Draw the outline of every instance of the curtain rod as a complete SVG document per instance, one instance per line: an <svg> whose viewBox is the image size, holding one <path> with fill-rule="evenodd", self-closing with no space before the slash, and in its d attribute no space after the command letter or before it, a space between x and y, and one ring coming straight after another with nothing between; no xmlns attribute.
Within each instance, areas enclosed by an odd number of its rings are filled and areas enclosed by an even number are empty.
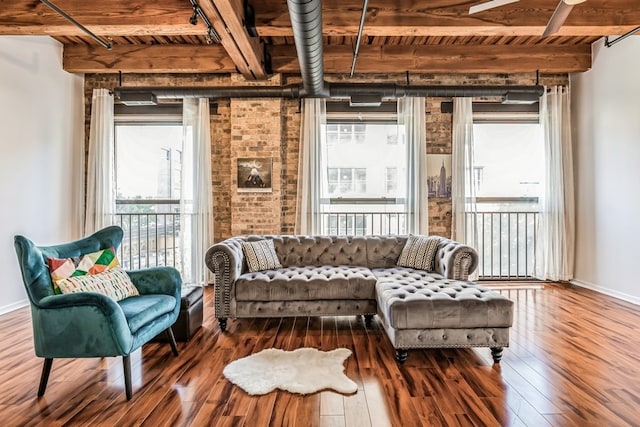
<svg viewBox="0 0 640 427"><path fill-rule="evenodd" d="M634 34L639 31L640 31L640 26L639 26L611 41L609 41L609 36L605 36L605 40L604 45L608 48L621 41Z"/></svg>

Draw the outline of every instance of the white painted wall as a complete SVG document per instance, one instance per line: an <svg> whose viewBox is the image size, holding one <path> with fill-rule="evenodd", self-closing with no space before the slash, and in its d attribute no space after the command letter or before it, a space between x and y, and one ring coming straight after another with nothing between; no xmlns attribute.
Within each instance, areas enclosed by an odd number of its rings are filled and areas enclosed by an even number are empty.
<svg viewBox="0 0 640 427"><path fill-rule="evenodd" d="M79 237L81 230L81 212L83 200L83 77L62 71L62 45L49 37L20 37L0 36L0 199L2 203L0 210L0 271L4 271L0 294L0 313L25 305L27 301L13 244L13 235L22 234L39 244L55 244Z"/></svg>
<svg viewBox="0 0 640 427"><path fill-rule="evenodd" d="M640 304L640 282L638 275L640 260L640 36L633 36L609 48L605 48L602 40L593 44L593 65L591 71L571 76L574 155L576 182L576 206L577 216L576 239L576 264L575 277L578 284Z"/></svg>

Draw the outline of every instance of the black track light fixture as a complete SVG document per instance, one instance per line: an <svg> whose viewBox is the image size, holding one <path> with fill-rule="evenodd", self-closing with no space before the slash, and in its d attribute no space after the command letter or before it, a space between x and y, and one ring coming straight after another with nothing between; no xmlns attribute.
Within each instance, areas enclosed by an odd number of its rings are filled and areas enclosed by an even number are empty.
<svg viewBox="0 0 640 427"><path fill-rule="evenodd" d="M214 29L212 24L199 5L197 0L190 0L191 4L193 8L193 13L189 19L190 24L197 25L198 21L198 17L201 19L207 28L207 32L205 33L205 37L208 44L219 43L222 41L218 33Z"/></svg>
<svg viewBox="0 0 640 427"><path fill-rule="evenodd" d="M189 20L189 22L190 24L195 26L198 22L198 12L196 8L194 6L193 11L193 13Z"/></svg>

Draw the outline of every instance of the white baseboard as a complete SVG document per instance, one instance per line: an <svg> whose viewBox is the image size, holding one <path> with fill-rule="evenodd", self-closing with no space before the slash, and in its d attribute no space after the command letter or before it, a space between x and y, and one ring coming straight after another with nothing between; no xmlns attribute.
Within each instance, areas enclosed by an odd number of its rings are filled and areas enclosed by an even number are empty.
<svg viewBox="0 0 640 427"><path fill-rule="evenodd" d="M632 303L640 306L640 297L635 296L631 295L612 289L600 286L587 282L574 279L570 281L571 284L588 289L610 296Z"/></svg>
<svg viewBox="0 0 640 427"><path fill-rule="evenodd" d="M18 309L26 306L30 304L29 303L28 299L24 299L17 302L4 306L0 307L0 315L2 315Z"/></svg>

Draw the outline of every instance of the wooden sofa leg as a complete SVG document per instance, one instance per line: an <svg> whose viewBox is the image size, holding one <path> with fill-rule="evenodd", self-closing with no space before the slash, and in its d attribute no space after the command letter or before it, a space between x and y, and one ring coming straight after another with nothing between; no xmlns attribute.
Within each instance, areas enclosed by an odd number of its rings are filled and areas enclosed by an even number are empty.
<svg viewBox="0 0 640 427"><path fill-rule="evenodd" d="M218 318L219 326L221 331L224 332L226 331L227 323L227 319L225 318Z"/></svg>
<svg viewBox="0 0 640 427"><path fill-rule="evenodd" d="M492 357L495 364L499 364L501 360L503 352L503 348L501 347L492 347L491 349L490 347Z"/></svg>
<svg viewBox="0 0 640 427"><path fill-rule="evenodd" d="M165 332L167 336L173 353L175 357L179 356L179 354L176 343L174 335L171 327L170 327L165 330Z"/></svg>
<svg viewBox="0 0 640 427"><path fill-rule="evenodd" d="M396 359L398 363L403 364L406 360L408 356L408 350L406 349L396 349Z"/></svg>
<svg viewBox="0 0 640 427"><path fill-rule="evenodd" d="M48 381L49 375L51 371L52 366L53 358L45 358L44 361L42 373L39 387L37 397L41 397L45 394L46 388Z"/></svg>
<svg viewBox="0 0 640 427"><path fill-rule="evenodd" d="M372 323L373 315L369 314L365 314L364 317L365 321L365 325L368 327L371 327Z"/></svg>
<svg viewBox="0 0 640 427"><path fill-rule="evenodd" d="M124 373L125 387L126 399L129 400L132 398L132 393L131 372L131 368L130 355L125 355L127 356L122 356L123 360L123 369Z"/></svg>

